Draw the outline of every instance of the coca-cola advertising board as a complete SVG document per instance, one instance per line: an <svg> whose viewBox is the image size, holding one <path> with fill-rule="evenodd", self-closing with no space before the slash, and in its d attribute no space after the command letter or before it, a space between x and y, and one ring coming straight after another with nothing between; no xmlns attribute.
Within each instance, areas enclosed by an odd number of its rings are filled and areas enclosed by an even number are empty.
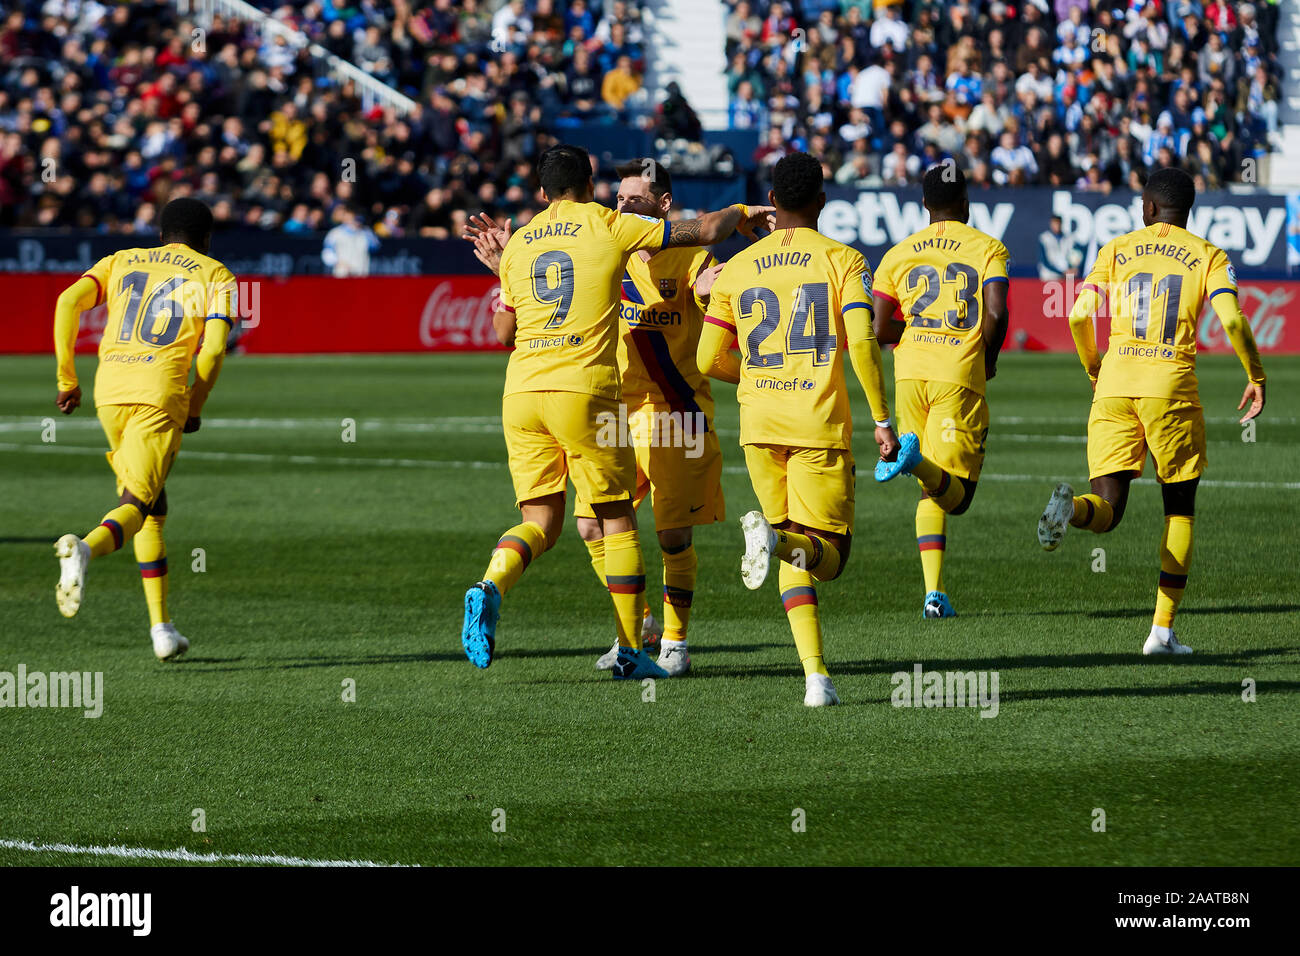
<svg viewBox="0 0 1300 956"><path fill-rule="evenodd" d="M424 276L339 279L312 276L240 280L237 299L241 320L240 346L248 352L275 354L311 353L499 351L491 321L500 286L494 278L485 276ZM48 274L0 274L0 353L52 353L53 308L58 295L76 276ZM1068 313L1077 293L1077 283L1013 278L1010 290L1011 334L1006 348L1069 353L1074 348L1068 325ZM1243 281L1239 299L1263 354L1300 354L1300 281ZM1230 352L1215 313L1207 304L1200 321L1197 341L1203 351ZM83 314L78 351L95 351L103 330L105 309L102 305ZM1103 315L1096 324L1103 347L1108 323Z"/></svg>

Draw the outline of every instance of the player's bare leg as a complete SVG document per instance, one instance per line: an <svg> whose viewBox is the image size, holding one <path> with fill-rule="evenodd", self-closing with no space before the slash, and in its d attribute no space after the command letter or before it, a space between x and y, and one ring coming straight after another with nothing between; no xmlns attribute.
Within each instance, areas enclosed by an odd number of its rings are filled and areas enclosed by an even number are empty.
<svg viewBox="0 0 1300 956"><path fill-rule="evenodd" d="M600 522L594 517L578 516L576 521L579 534L590 555L592 567L602 587L607 587L604 556L604 541L600 528ZM647 602L642 621L642 646L648 648L658 646L663 633L663 628L650 610ZM595 666L597 670L612 670L617 661L618 649L618 639L616 635L610 649L597 659Z"/></svg>
<svg viewBox="0 0 1300 956"><path fill-rule="evenodd" d="M1091 479L1091 493L1075 497L1073 487L1064 482L1056 486L1038 522L1038 540L1045 550L1056 550L1070 525L1098 533L1106 533L1118 526L1125 512L1131 484L1134 474L1130 472L1119 472Z"/></svg>
<svg viewBox="0 0 1300 956"><path fill-rule="evenodd" d="M639 539L634 507L630 499L592 504L604 540L606 580L615 611L619 643L617 661L611 673L616 680L636 680L670 676L644 652L641 639L641 629L644 616L645 567Z"/></svg>
<svg viewBox="0 0 1300 956"><path fill-rule="evenodd" d="M491 664L495 650L495 636L501 603L504 596L517 582L530 563L555 544L563 527L566 495L561 491L520 503L521 523L508 530L499 540L483 579L466 591L462 635L462 644L468 658L476 667L485 668Z"/></svg>
<svg viewBox="0 0 1300 956"><path fill-rule="evenodd" d="M83 600L86 575L91 560L108 554L119 549L137 533L149 512L149 505L125 489L120 496L118 507L106 514L99 525L82 538L72 534L66 534L59 538L54 547L60 564L60 577L56 589L56 602L63 616L71 618L77 614Z"/></svg>
<svg viewBox="0 0 1300 956"><path fill-rule="evenodd" d="M1161 566L1155 611L1152 628L1143 648L1143 655L1157 655L1166 654L1181 655L1193 653L1191 649L1177 640L1173 626L1176 613L1184 592L1191 561L1195 500L1199 477L1186 481L1161 484L1165 516L1160 555Z"/></svg>

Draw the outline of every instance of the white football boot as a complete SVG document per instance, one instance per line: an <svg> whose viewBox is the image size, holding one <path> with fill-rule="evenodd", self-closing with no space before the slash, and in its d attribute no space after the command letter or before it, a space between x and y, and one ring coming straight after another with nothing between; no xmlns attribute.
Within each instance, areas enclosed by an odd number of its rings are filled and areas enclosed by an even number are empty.
<svg viewBox="0 0 1300 956"><path fill-rule="evenodd" d="M670 677L678 677L684 675L690 668L691 662L686 641L680 641L665 639L660 642L660 652L656 662Z"/></svg>
<svg viewBox="0 0 1300 956"><path fill-rule="evenodd" d="M1147 656L1168 654L1177 655L1185 655L1193 653L1191 648L1180 643L1177 639L1172 628L1161 628L1154 625L1144 644L1142 653Z"/></svg>
<svg viewBox="0 0 1300 956"><path fill-rule="evenodd" d="M840 701L830 678L823 675L814 673L806 676L806 691L804 701L805 706L814 707L837 705Z"/></svg>
<svg viewBox="0 0 1300 956"><path fill-rule="evenodd" d="M741 573L744 584L751 590L755 590L762 586L768 573L771 555L776 543L775 531L762 513L758 511L751 511L743 516L740 521L745 540L746 550L741 561Z"/></svg>
<svg viewBox="0 0 1300 956"><path fill-rule="evenodd" d="M1038 523L1037 535L1041 546L1046 550L1054 551L1059 545L1069 527L1069 523L1073 515L1073 506L1074 492L1072 486L1066 483L1061 483L1056 486Z"/></svg>
<svg viewBox="0 0 1300 956"><path fill-rule="evenodd" d="M609 651L599 657L595 665L597 670L612 670L617 662L619 645L616 638Z"/></svg>
<svg viewBox="0 0 1300 956"><path fill-rule="evenodd" d="M91 559L91 548L75 534L68 533L62 536L55 544L55 551L60 563L60 576L56 589L56 600L59 610L63 616L70 618L76 615L82 602L87 569Z"/></svg>
<svg viewBox="0 0 1300 956"><path fill-rule="evenodd" d="M188 639L181 635L172 622L164 622L152 626L150 632L155 655L161 661L174 660L187 651L190 645Z"/></svg>
<svg viewBox="0 0 1300 956"><path fill-rule="evenodd" d="M663 635L663 627L653 614L647 609L642 618L641 634L643 647L657 647Z"/></svg>

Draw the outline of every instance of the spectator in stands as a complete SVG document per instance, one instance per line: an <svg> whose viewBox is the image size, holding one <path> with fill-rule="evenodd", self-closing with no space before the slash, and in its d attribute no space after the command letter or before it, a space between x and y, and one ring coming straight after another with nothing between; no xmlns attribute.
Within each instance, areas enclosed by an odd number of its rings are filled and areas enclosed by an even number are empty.
<svg viewBox="0 0 1300 956"><path fill-rule="evenodd" d="M356 210L348 205L341 210L339 223L325 235L321 260L336 278L363 277L369 274L370 254L379 248L379 240L372 230L363 224Z"/></svg>

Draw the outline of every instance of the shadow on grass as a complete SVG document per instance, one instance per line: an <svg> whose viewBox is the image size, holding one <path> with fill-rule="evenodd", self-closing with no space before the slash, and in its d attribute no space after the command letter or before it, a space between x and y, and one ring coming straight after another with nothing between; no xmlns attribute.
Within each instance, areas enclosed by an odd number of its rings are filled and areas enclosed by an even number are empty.
<svg viewBox="0 0 1300 956"><path fill-rule="evenodd" d="M986 617L1076 616L1092 619L1122 619L1150 617L1152 613L1151 606L1141 608L1124 608L1093 610L1066 608L1035 610L1018 609L1002 611L984 611L968 615L973 618ZM1300 611L1300 604L1258 604L1254 605L1232 605L1184 609L1179 612L1179 618L1231 614L1281 614Z"/></svg>

